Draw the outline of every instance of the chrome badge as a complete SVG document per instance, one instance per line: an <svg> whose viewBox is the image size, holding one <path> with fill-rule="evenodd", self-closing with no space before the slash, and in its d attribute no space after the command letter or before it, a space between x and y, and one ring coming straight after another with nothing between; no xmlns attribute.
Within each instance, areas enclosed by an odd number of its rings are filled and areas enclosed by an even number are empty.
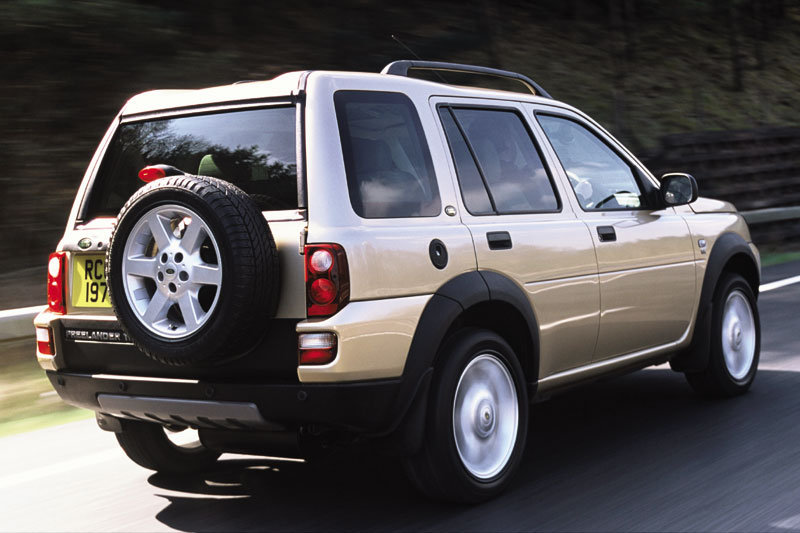
<svg viewBox="0 0 800 533"><path fill-rule="evenodd" d="M92 244L92 242L90 238L86 237L81 239L80 239L77 244L80 249L85 250L90 248Z"/></svg>

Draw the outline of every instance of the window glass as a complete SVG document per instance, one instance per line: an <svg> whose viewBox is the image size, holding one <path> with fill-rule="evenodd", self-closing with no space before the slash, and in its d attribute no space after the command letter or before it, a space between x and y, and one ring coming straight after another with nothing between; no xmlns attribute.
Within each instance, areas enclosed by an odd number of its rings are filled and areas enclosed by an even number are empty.
<svg viewBox="0 0 800 533"><path fill-rule="evenodd" d="M554 211L559 210L559 204L546 168L527 130L518 114L512 111L484 109L465 109L453 108L455 116L465 133L485 179L492 199L498 213L516 213Z"/></svg>
<svg viewBox="0 0 800 533"><path fill-rule="evenodd" d="M560 160L581 205L586 210L627 209L638 209L644 205L644 198L635 177L631 166L591 131L573 120L549 115L537 115L538 119Z"/></svg>
<svg viewBox="0 0 800 533"><path fill-rule="evenodd" d="M144 184L138 177L138 171L149 165L164 164L173 166L187 173L211 176L231 182L250 194L263 210L297 209L298 203L297 195L295 113L295 107L275 107L262 109L228 112L125 123L119 127L103 159L90 201L89 216L115 216L130 196Z"/></svg>
<svg viewBox="0 0 800 533"><path fill-rule="evenodd" d="M334 94L334 99L341 139L350 199L354 210L360 216L366 218L417 217L437 216L442 208L431 158L418 115L410 99L401 93L354 91L339 91Z"/></svg>
<svg viewBox="0 0 800 533"><path fill-rule="evenodd" d="M494 210L492 206L480 173L467 145L452 116L449 108L441 107L439 112L454 160L462 196L467 210L473 215L493 214Z"/></svg>

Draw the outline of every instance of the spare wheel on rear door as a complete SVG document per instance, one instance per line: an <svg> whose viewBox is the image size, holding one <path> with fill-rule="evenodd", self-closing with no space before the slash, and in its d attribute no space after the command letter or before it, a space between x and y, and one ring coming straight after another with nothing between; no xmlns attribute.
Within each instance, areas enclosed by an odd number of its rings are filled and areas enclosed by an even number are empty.
<svg viewBox="0 0 800 533"><path fill-rule="evenodd" d="M139 349L150 357L165 364L182 365L203 362L218 362L244 352L257 341L266 329L266 323L274 314L279 297L280 277L277 250L267 222L260 211L244 191L225 181L205 176L180 175L159 179L138 190L120 211L107 253L106 272L113 309L122 327Z"/></svg>

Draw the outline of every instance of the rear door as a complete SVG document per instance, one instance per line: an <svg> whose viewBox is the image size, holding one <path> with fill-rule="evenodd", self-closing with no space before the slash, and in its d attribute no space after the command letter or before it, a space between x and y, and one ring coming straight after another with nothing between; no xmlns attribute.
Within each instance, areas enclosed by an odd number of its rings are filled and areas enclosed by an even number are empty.
<svg viewBox="0 0 800 533"><path fill-rule="evenodd" d="M599 272L601 303L600 328L594 359L600 360L678 341L686 334L692 313L695 290L695 271L692 241L686 222L671 208L658 209L653 206L656 189L643 169L609 136L598 127L573 112L546 106L531 108L549 143L564 182L570 184L569 201L588 228L595 245Z"/></svg>
<svg viewBox="0 0 800 533"><path fill-rule="evenodd" d="M588 229L562 200L565 193L544 164L541 150L520 105L516 102L455 98L434 98L432 105L442 125L442 133L451 152L461 218L472 234L479 269L497 272L511 278L527 292L540 328L540 378L590 362L594 351L599 321L599 290L593 244Z"/></svg>
<svg viewBox="0 0 800 533"><path fill-rule="evenodd" d="M72 251L69 313L113 315L105 286L104 271L105 250L117 215L125 203L146 182L138 177L141 170L150 165L170 165L190 174L199 174L219 178L234 184L248 193L267 218L278 250L281 274L281 296L276 314L277 318L304 318L306 310L303 258L297 252L298 235L306 225L305 211L298 198L297 107L289 97L274 102L231 106L169 110L121 117L81 203L78 223L68 233L64 241L65 249ZM92 243L89 249L79 248L76 243L84 239Z"/></svg>

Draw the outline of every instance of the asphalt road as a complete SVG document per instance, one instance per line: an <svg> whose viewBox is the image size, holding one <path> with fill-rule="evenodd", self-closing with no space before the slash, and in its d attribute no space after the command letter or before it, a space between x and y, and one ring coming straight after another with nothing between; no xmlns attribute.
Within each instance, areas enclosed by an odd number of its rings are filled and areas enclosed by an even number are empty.
<svg viewBox="0 0 800 533"><path fill-rule="evenodd" d="M800 531L800 283L761 294L760 303L763 337L760 370L750 394L727 401L705 401L692 393L682 376L662 366L594 384L557 397L534 408L526 459L512 487L497 500L473 508L428 502L413 491L396 464L354 457L318 472L307 465L225 456L217 469L203 476L179 478L151 474L130 462L117 447L113 435L96 429L93 420L0 439L0 529L12 531L294 530L595 531ZM764 282L800 274L800 263L766 270Z"/></svg>

